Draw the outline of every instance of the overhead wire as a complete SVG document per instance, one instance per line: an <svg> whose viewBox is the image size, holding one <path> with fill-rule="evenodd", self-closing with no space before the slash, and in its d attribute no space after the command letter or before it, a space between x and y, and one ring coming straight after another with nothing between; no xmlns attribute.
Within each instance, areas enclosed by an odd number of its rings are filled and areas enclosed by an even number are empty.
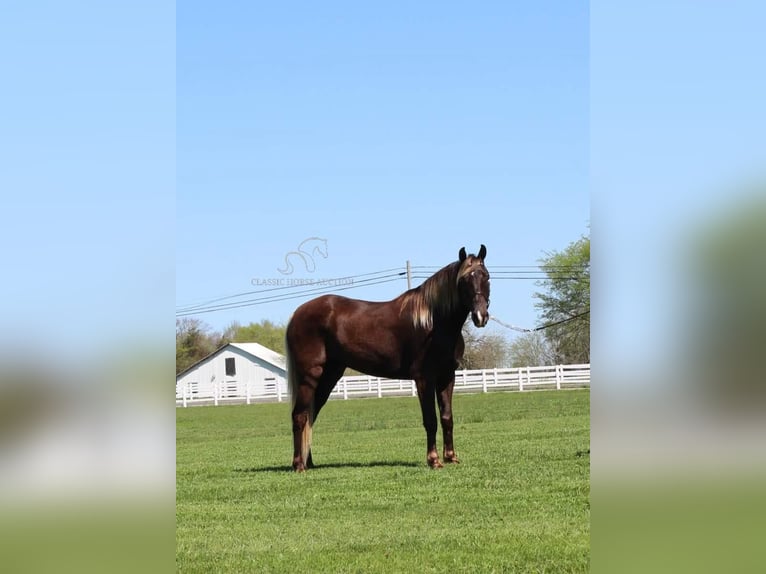
<svg viewBox="0 0 766 574"><path fill-rule="evenodd" d="M257 290L253 290L208 300L204 302L179 306L178 311L183 312L212 305L213 303L245 296L283 290L292 289L299 287L303 287L307 284L296 282L293 284L266 288ZM405 275L406 271L400 269L404 268L399 267L384 270L341 277L325 280L336 282L350 280L354 280L361 277L366 277L374 275L380 276L375 278L391 277L395 276L400 277ZM399 271L398 273L390 275L381 275L393 271ZM289 281L289 278L284 279Z"/></svg>
<svg viewBox="0 0 766 574"><path fill-rule="evenodd" d="M397 281L401 278L396 274L393 276L376 277L355 282L351 285L343 286L332 285L317 287L289 293L273 295L265 297L230 303L177 311L176 316L181 317L185 316L239 308L267 303L282 301L310 296L317 296L360 287L376 285Z"/></svg>
<svg viewBox="0 0 766 574"><path fill-rule="evenodd" d="M320 283L331 283L295 290L312 284L310 280L306 283L297 281L293 284L277 286L243 292L211 299L198 303L183 305L178 307L176 313L177 317L208 313L300 298L320 295L357 288L383 284L397 281L405 277L407 272L403 266L377 271L324 280ZM574 270L586 270L590 264L583 265L539 266L492 266L492 278L496 280L577 280L583 277L570 273ZM432 274L429 269L439 270L440 266L410 266L410 279L421 280L428 279ZM526 332L537 330L558 324L556 323L538 328L525 330L519 327L512 326L492 317L499 323L509 328ZM281 291L285 292L239 301L230 301L250 295L260 295ZM557 269L560 276L547 272ZM337 284L344 281L352 281L350 285ZM562 322L576 319L580 314ZM515 268L520 271L508 271ZM541 271L546 274L540 276Z"/></svg>

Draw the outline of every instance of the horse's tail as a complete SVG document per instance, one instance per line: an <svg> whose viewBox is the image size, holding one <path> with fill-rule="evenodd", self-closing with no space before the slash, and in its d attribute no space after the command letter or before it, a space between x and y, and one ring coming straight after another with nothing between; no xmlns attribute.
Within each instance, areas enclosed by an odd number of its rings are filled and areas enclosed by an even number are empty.
<svg viewBox="0 0 766 574"><path fill-rule="evenodd" d="M288 386L291 397L291 402L292 408L294 411L298 396L300 381L295 363L290 350L290 341L286 336L286 346L285 344ZM312 397L312 402L309 408L308 417L303 429L301 439L301 457L304 464L307 464L312 440L312 433L314 417L314 402Z"/></svg>

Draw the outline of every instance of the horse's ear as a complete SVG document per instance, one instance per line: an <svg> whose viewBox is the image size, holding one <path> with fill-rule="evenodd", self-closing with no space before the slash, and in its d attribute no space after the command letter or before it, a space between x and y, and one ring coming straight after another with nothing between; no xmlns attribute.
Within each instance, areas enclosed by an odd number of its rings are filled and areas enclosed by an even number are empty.
<svg viewBox="0 0 766 574"><path fill-rule="evenodd" d="M460 251L459 252L459 261L461 262L465 260L467 256L466 252L465 247L461 247Z"/></svg>
<svg viewBox="0 0 766 574"><path fill-rule="evenodd" d="M484 260L486 256L487 252L487 250L484 244L481 244L481 246L478 255L479 259Z"/></svg>

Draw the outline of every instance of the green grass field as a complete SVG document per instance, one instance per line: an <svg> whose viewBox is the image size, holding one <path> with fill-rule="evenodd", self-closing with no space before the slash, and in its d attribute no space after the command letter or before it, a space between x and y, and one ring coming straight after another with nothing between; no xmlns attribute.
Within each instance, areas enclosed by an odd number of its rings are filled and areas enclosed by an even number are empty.
<svg viewBox="0 0 766 574"><path fill-rule="evenodd" d="M181 572L541 572L560 573L589 571L589 390L456 395L454 401L456 450L463 463L432 471L425 465L425 435L416 398L396 398L329 401L315 426L313 454L318 467L300 475L289 471L292 448L288 403L177 409L177 569Z"/></svg>

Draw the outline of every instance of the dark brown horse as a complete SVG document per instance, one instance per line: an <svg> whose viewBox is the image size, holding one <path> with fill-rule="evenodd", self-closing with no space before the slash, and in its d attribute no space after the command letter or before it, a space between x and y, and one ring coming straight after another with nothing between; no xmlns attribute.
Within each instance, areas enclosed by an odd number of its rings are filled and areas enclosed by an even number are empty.
<svg viewBox="0 0 766 574"><path fill-rule="evenodd" d="M300 472L312 466L311 446L312 426L334 387L347 367L378 377L415 380L427 439L427 464L434 468L442 467L436 447L437 420L434 399L439 405L444 439L444 462L459 462L453 447L452 397L457 362L462 356L465 347L461 332L469 312L476 327L484 327L489 319L489 274L484 264L487 249L482 244L478 255L466 255L465 247L459 250L459 260L444 267L419 286L388 302L369 302L332 295L321 296L302 305L296 310L287 327L286 340L289 385L292 398L292 422L294 442L293 468Z"/></svg>

